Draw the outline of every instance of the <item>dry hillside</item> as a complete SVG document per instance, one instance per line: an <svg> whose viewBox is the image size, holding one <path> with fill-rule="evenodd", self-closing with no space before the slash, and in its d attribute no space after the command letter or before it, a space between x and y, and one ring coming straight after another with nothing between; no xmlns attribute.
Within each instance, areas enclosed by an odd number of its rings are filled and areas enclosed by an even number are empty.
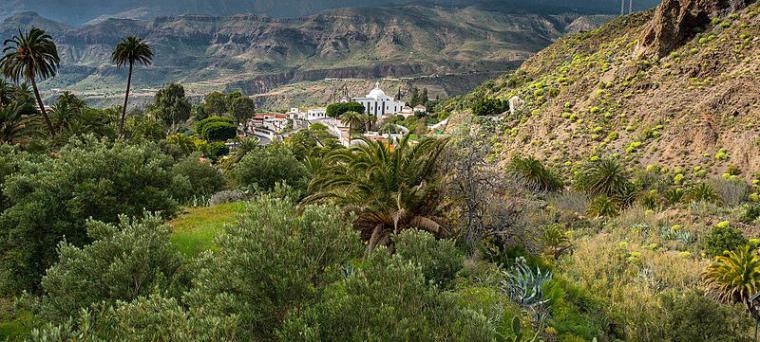
<svg viewBox="0 0 760 342"><path fill-rule="evenodd" d="M570 169L580 161L616 154L633 165L659 165L690 170L699 176L723 174L731 165L733 172L749 178L760 172L760 4L756 3L735 11L725 8L709 13L698 13L699 18L707 17L705 23L673 22L687 18L692 9L684 7L681 12L661 5L658 9L619 18L596 30L563 38L525 62L518 71L486 83L467 96L449 104L453 123L471 123L470 105L478 98L489 97L507 99L518 96L526 103L515 114L505 113L497 119L476 122L496 122L494 142L501 147L504 160L514 153L531 154ZM642 44L642 39L656 30L658 40L677 35L680 42L652 41ZM678 1L665 0L666 5L680 6ZM688 32L665 32L674 27ZM697 3L685 0L680 5Z"/></svg>

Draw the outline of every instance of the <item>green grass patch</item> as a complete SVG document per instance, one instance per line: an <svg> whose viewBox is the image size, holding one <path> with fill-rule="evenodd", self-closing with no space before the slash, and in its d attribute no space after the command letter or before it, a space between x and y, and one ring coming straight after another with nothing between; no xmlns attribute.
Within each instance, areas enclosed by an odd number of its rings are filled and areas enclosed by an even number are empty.
<svg viewBox="0 0 760 342"><path fill-rule="evenodd" d="M172 226L174 232L171 239L173 244L183 253L189 256L194 256L206 250L212 250L215 248L214 241L215 237L222 233L225 225L230 224L235 222L238 215L244 211L246 206L246 202L234 202L210 207L188 208L186 212L168 223Z"/></svg>

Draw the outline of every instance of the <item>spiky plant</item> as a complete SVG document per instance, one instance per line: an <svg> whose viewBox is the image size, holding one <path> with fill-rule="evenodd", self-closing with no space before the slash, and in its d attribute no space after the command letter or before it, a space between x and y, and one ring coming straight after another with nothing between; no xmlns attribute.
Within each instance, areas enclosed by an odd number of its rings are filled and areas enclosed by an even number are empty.
<svg viewBox="0 0 760 342"><path fill-rule="evenodd" d="M556 259L557 259L566 251L571 248L570 240L568 232L561 224L552 224L544 227L541 239L550 254Z"/></svg>
<svg viewBox="0 0 760 342"><path fill-rule="evenodd" d="M538 160L530 156L526 157L514 156L507 167L508 173L523 183L525 186L534 191L552 192L562 189L564 185L563 181L551 170L547 168Z"/></svg>
<svg viewBox="0 0 760 342"><path fill-rule="evenodd" d="M605 195L601 195L594 198L589 205L587 211L587 215L594 217L610 217L618 215L619 209L618 204L609 197Z"/></svg>
<svg viewBox="0 0 760 342"><path fill-rule="evenodd" d="M625 170L624 166L614 159L608 158L588 164L582 172L577 182L579 188L591 195L604 195L611 198L629 197L634 187L629 178L628 172Z"/></svg>
<svg viewBox="0 0 760 342"><path fill-rule="evenodd" d="M428 231L438 236L447 234L440 216L446 209L440 181L441 176L437 171L438 160L446 144L446 140L432 139L424 139L413 145L407 136L392 145L366 139L348 149L335 150L326 157L325 164L320 166L309 186L309 195L301 203L309 203L331 200L342 206L349 212L356 214L355 227L360 230L369 250L378 245L391 244L390 236L406 229L414 228Z"/></svg>
<svg viewBox="0 0 760 342"><path fill-rule="evenodd" d="M696 202L700 201L709 202L719 202L720 198L717 193L713 188L713 187L706 183L700 183L691 187L685 192L683 196L683 200L687 202Z"/></svg>
<svg viewBox="0 0 760 342"><path fill-rule="evenodd" d="M5 40L4 44L3 55L0 59L0 68L5 76L17 83L23 80L31 83L37 103L47 126L50 136L56 134L47 113L37 85L37 79L45 80L54 76L57 72L60 61L56 45L50 35L38 28L32 27L26 34L19 29L18 35L14 35L11 39Z"/></svg>
<svg viewBox="0 0 760 342"><path fill-rule="evenodd" d="M524 257L518 257L515 264L506 274L506 279L502 280L499 286L501 291L508 296L514 302L523 307L535 310L539 310L545 307L550 301L544 297L543 287L552 279L552 275L551 271L544 271L537 267L535 271L528 266Z"/></svg>
<svg viewBox="0 0 760 342"><path fill-rule="evenodd" d="M730 251L723 255L715 257L713 263L705 270L704 277L707 283L707 290L719 299L727 303L743 303L749 309L751 306L749 299L760 290L760 258L756 251L752 250L747 244L734 251Z"/></svg>

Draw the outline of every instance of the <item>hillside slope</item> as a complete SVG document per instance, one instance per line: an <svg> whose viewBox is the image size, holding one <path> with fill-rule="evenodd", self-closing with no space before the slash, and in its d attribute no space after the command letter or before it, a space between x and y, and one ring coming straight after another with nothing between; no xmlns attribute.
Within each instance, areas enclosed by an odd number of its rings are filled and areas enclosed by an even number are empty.
<svg viewBox="0 0 760 342"><path fill-rule="evenodd" d="M634 165L663 165L719 175L732 165L748 178L760 171L760 41L760 4L754 4L740 11L715 15L704 27L691 27L698 32L661 58L642 50L640 42L656 11L651 11L619 18L594 31L561 39L525 62L518 71L486 83L470 94L450 105L453 127L470 121L472 117L468 108L476 98L491 97L507 99L517 96L526 102L514 116L507 113L498 118L495 138L504 159L516 153L535 155L569 171L579 161L615 154Z"/></svg>

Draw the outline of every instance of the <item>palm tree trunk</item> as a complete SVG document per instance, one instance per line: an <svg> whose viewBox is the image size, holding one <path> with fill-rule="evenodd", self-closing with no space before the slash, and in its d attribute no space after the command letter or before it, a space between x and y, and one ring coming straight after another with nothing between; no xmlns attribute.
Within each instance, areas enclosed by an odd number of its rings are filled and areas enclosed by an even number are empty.
<svg viewBox="0 0 760 342"><path fill-rule="evenodd" d="M120 119L119 128L119 133L123 138L124 134L124 129L125 119L128 102L129 95L130 91L132 74L133 70L133 63L131 62L129 63L128 80L127 87L126 89L124 103L122 110L122 114Z"/></svg>
<svg viewBox="0 0 760 342"><path fill-rule="evenodd" d="M44 119L48 128L49 133L50 137L55 137L55 131L44 107L44 104L41 97L37 86L35 77L31 77L31 81L34 93Z"/></svg>

